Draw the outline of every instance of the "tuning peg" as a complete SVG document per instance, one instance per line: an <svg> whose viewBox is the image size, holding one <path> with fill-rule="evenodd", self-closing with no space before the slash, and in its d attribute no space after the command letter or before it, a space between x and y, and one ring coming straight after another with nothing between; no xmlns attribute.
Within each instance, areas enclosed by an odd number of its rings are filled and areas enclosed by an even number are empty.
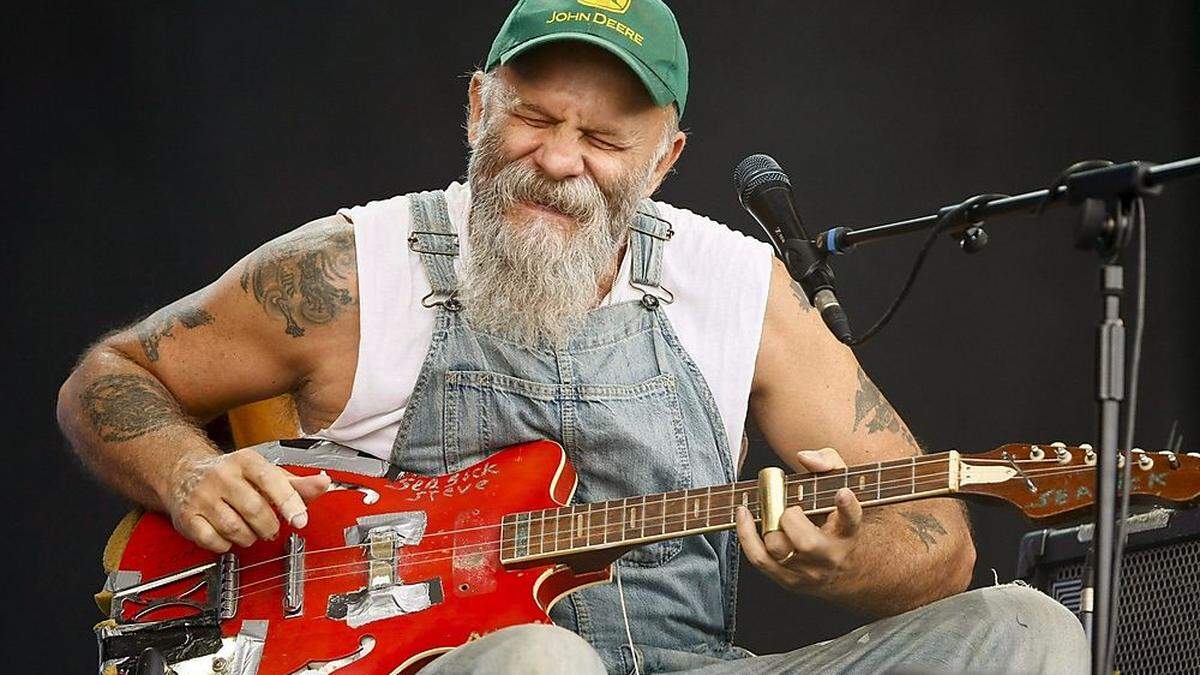
<svg viewBox="0 0 1200 675"><path fill-rule="evenodd" d="M1138 465L1142 470L1148 470L1152 468L1154 464L1154 460L1152 456L1139 448L1134 448L1131 452L1136 453Z"/></svg>
<svg viewBox="0 0 1200 675"><path fill-rule="evenodd" d="M1050 447L1056 447L1054 448L1062 447L1066 447L1066 444L1060 441L1056 441L1052 443L1051 442Z"/></svg>
<svg viewBox="0 0 1200 675"><path fill-rule="evenodd" d="M1162 450L1158 454L1165 456L1172 470L1177 469L1181 466L1178 457L1173 451L1167 450Z"/></svg>
<svg viewBox="0 0 1200 675"><path fill-rule="evenodd" d="M1071 462L1072 456L1070 452L1063 446L1055 448L1055 453L1059 463L1066 464Z"/></svg>
<svg viewBox="0 0 1200 675"><path fill-rule="evenodd" d="M1086 443L1081 443L1078 447L1085 450L1092 450L1093 448L1094 447L1090 444Z"/></svg>
<svg viewBox="0 0 1200 675"><path fill-rule="evenodd" d="M1093 450L1089 449L1085 449L1085 464L1089 466L1094 466L1096 463L1096 454Z"/></svg>
<svg viewBox="0 0 1200 675"><path fill-rule="evenodd" d="M1042 448L1036 445L1032 445L1030 449L1030 459L1037 461L1043 460L1045 457L1045 453Z"/></svg>

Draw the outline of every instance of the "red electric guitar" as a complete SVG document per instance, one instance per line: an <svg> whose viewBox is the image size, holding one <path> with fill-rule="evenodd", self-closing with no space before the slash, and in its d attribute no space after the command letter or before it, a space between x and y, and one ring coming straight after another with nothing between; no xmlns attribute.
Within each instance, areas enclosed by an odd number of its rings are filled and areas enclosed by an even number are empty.
<svg viewBox="0 0 1200 675"><path fill-rule="evenodd" d="M203 550L176 534L168 519L157 513L131 514L116 531L105 554L110 576L98 599L110 617L96 627L103 673L130 672L141 649L156 646L177 673L343 674L411 673L438 655L486 633L517 624L550 622L547 613L555 602L577 588L610 581L611 563L627 550L646 543L734 527L735 507L745 504L757 518L761 507L758 480L569 506L577 477L560 445L545 440L510 447L473 466L445 476L386 478L382 461L336 455L339 448L325 442L301 452L285 441L255 447L294 474L312 474L324 458L333 482L329 492L309 504L309 525L302 530L282 529L278 538L219 556ZM1092 504L1095 456L1089 448L1010 444L982 454L944 453L853 467L825 474L788 476L782 481L785 503L817 516L834 510L833 495L841 487L851 488L865 507L932 497L992 498L1010 502L1035 521L1059 518ZM1133 494L1172 503L1190 502L1200 497L1200 454L1134 452Z"/></svg>

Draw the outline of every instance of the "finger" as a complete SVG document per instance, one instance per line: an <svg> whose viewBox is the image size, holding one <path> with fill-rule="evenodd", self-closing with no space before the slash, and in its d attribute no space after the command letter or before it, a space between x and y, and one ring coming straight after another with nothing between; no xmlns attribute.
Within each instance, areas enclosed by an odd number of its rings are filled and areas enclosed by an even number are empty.
<svg viewBox="0 0 1200 675"><path fill-rule="evenodd" d="M306 503L311 501L328 491L332 481L329 475L322 470L320 473L307 476L301 476L289 475L287 479L291 485L300 495Z"/></svg>
<svg viewBox="0 0 1200 675"><path fill-rule="evenodd" d="M266 540L272 540L277 536L280 524L271 505L260 491L251 483L243 479L232 481L227 485L223 498L225 502L235 509L246 523L250 525L257 537Z"/></svg>
<svg viewBox="0 0 1200 675"><path fill-rule="evenodd" d="M290 524L298 528L307 523L306 508L303 498L291 483L292 474L264 460L253 460L242 470L245 476L269 501L276 511Z"/></svg>
<svg viewBox="0 0 1200 675"><path fill-rule="evenodd" d="M856 535L861 525L863 512L861 504L852 490L845 488L840 488L835 495L836 510L829 516L823 528L827 532L845 538L852 537Z"/></svg>
<svg viewBox="0 0 1200 675"><path fill-rule="evenodd" d="M737 530L742 549L748 560L755 566L773 578L780 580L789 572L773 558L767 550L763 541L758 534L755 523L753 518L745 507L738 507L736 514Z"/></svg>
<svg viewBox="0 0 1200 675"><path fill-rule="evenodd" d="M218 533L208 521L200 514L194 514L185 519L181 532L185 537L207 550L217 553L225 553L231 548L232 544Z"/></svg>
<svg viewBox="0 0 1200 675"><path fill-rule="evenodd" d="M213 504L201 514L208 521L221 537L241 547L248 547L254 543L255 535L250 527L234 509L223 501L218 501Z"/></svg>
<svg viewBox="0 0 1200 675"><path fill-rule="evenodd" d="M786 559L794 550L788 536L781 530L777 530L768 533L761 538L768 553L774 560L778 561Z"/></svg>
<svg viewBox="0 0 1200 675"><path fill-rule="evenodd" d="M823 532L804 514L803 510L797 507L790 507L784 511L780 519L781 533L786 536L789 548L796 551L804 559L820 558L823 551L829 547L828 535Z"/></svg>
<svg viewBox="0 0 1200 675"><path fill-rule="evenodd" d="M846 467L845 463L838 452L832 448L827 447L814 450L802 450L797 453L797 457L804 468L814 473L821 473Z"/></svg>

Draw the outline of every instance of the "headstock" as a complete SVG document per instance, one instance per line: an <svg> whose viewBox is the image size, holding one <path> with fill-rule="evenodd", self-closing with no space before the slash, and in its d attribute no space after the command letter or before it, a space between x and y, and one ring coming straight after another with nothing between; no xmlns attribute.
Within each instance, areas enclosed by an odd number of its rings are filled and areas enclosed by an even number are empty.
<svg viewBox="0 0 1200 675"><path fill-rule="evenodd" d="M1094 504L1096 454L1089 445L1073 446L1054 443L1049 445L1008 444L987 452L960 456L957 493L964 495L977 495L998 498L1014 504L1033 520L1060 519ZM1132 453L1131 496L1146 500L1179 504L1200 500L1200 453L1146 452L1134 449Z"/></svg>

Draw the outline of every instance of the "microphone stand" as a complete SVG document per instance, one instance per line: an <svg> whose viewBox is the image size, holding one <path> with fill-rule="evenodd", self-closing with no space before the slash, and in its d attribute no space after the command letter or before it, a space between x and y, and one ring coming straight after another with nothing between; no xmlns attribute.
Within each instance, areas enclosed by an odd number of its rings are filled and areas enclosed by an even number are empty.
<svg viewBox="0 0 1200 675"><path fill-rule="evenodd" d="M958 239L965 252L977 252L988 243L982 223L990 217L1021 211L1037 211L1065 203L1081 207L1081 220L1075 231L1076 248L1097 250L1101 260L1100 273L1103 320L1097 327L1096 371L1096 399L1099 407L1096 501L1092 546L1081 599L1081 618L1089 634L1092 648L1092 674L1107 675L1111 672L1109 635L1115 636L1112 594L1120 584L1114 573L1114 553L1125 543L1115 541L1119 455L1120 407L1125 395L1125 334L1119 306L1124 284L1120 255L1130 237L1132 206L1137 199L1160 194L1165 183L1200 173L1200 156L1162 164L1135 161L1066 174L1053 187L974 203L964 210L960 205L943 206L936 214L857 229L837 227L821 232L813 241L827 255L843 255L859 245L934 227L945 215L957 210L946 232Z"/></svg>

